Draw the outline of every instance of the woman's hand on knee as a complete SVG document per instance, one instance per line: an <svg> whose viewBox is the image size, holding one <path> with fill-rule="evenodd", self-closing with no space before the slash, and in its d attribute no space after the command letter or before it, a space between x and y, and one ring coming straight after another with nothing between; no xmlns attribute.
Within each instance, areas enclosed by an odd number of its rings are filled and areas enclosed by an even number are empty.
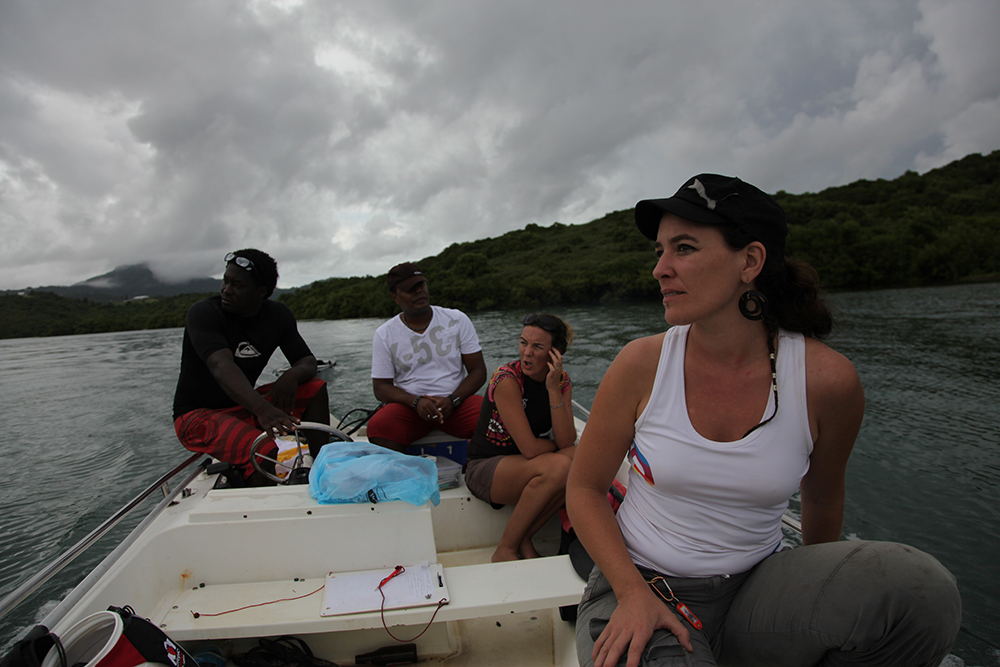
<svg viewBox="0 0 1000 667"><path fill-rule="evenodd" d="M626 650L628 654L627 667L638 667L643 652L655 629L663 628L668 630L676 636L680 644L689 652L693 651L689 631L673 613L646 588L645 594L638 595L633 599L620 599L605 628L595 642L592 656L595 667L614 667Z"/></svg>

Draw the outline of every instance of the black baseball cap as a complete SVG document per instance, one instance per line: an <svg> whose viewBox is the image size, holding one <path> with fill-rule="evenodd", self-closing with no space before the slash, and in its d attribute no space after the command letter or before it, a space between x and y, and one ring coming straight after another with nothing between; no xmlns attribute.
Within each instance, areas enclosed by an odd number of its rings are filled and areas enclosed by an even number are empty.
<svg viewBox="0 0 1000 667"><path fill-rule="evenodd" d="M655 241L661 219L666 212L696 223L718 225L732 224L746 234L764 245L770 255L783 258L788 230L785 212L774 199L756 187L737 178L713 174L700 174L691 178L671 198L643 200L637 203L634 214L637 227L648 238Z"/></svg>
<svg viewBox="0 0 1000 667"><path fill-rule="evenodd" d="M395 266L388 272L387 279L387 285L390 291L395 292L397 288L407 291L418 282L426 279L422 272L416 264L407 262Z"/></svg>

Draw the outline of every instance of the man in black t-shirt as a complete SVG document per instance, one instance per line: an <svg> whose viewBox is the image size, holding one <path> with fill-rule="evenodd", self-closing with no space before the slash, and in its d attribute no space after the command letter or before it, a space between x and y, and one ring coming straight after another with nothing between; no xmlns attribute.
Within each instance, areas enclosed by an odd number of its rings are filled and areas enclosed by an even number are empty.
<svg viewBox="0 0 1000 667"><path fill-rule="evenodd" d="M263 430L276 436L291 431L300 420L329 424L329 411L326 383L316 377L316 359L298 332L295 318L285 305L270 300L278 278L276 262L260 250L246 249L227 254L221 294L196 303L188 310L182 346L181 370L174 398L173 413L175 428L180 441L187 449L208 454L220 460L230 462L247 478L253 471L249 459L249 448ZM275 382L254 389L254 385L274 352L279 347L291 366ZM306 433L312 455L317 455L321 443L315 432ZM266 451L272 454L276 446L272 444Z"/></svg>

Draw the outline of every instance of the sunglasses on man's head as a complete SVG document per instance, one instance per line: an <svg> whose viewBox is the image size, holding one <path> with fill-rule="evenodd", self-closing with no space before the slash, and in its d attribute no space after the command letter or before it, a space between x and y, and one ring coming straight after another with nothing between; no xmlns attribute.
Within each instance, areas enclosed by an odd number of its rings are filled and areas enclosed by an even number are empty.
<svg viewBox="0 0 1000 667"><path fill-rule="evenodd" d="M526 315L521 324L525 326L537 326L548 332L553 332L557 330L559 322L554 316L533 314Z"/></svg>
<svg viewBox="0 0 1000 667"><path fill-rule="evenodd" d="M231 252L225 256L225 263L227 266L231 263L235 263L240 267L246 270L250 271L254 269L254 265L252 261L245 257L235 255L235 253Z"/></svg>

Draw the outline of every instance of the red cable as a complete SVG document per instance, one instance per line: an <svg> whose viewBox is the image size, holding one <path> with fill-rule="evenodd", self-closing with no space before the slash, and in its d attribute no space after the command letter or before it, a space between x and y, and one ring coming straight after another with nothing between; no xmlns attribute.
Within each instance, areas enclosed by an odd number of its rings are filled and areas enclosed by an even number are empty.
<svg viewBox="0 0 1000 667"><path fill-rule="evenodd" d="M383 626L387 633L395 640L401 643L409 643L414 641L424 634L428 630L441 607L449 601L445 597L438 601L438 605L424 629L417 635L410 639L401 639L392 634L387 625L384 614L385 596L382 589L384 585L394 577L405 572L404 566L396 566L394 570L391 574L381 581L377 588L382 598L382 602L380 606L380 615Z"/></svg>
<svg viewBox="0 0 1000 667"><path fill-rule="evenodd" d="M391 638L401 643L409 643L414 641L423 635L429 628L433 622L438 612L448 601L446 598L442 598L437 604L438 605L427 624L421 632L411 639L401 639L392 634L388 628L385 620L384 613L385 596L380 587L379 591L382 596L382 604L380 608L381 619L384 628Z"/></svg>
<svg viewBox="0 0 1000 667"><path fill-rule="evenodd" d="M324 585L309 593L300 596L269 601L253 604L230 610L214 613L202 613L191 611L194 618L198 618L202 616L209 617L213 617L235 612L255 607L268 605L284 601L291 601L301 599L312 595L320 591L325 587L325 582Z"/></svg>

